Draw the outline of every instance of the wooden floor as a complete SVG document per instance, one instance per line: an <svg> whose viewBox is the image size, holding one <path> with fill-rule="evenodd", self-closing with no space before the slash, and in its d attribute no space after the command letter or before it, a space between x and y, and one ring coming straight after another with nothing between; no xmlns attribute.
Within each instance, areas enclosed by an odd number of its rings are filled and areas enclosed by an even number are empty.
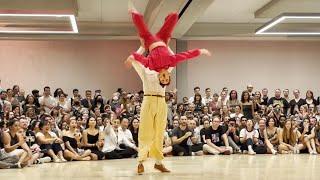
<svg viewBox="0 0 320 180"><path fill-rule="evenodd" d="M320 156L303 154L301 155L279 155L275 156L269 155L259 155L255 156L243 155L219 156L185 157L169 157L165 159L164 163L172 172L167 174L158 172L153 169L153 161L148 161L145 163L146 173L140 176L136 175L136 159L113 160L63 163L54 163L44 164L22 169L18 169L0 170L0 180L36 180L40 179L51 180L57 180L64 179L73 180L88 179L92 180L111 179L124 179L163 180L180 179L178 180L193 179L201 180L208 179L214 179L221 180L225 179L240 180L266 180L264 179L277 180L285 179L292 180L320 180Z"/></svg>

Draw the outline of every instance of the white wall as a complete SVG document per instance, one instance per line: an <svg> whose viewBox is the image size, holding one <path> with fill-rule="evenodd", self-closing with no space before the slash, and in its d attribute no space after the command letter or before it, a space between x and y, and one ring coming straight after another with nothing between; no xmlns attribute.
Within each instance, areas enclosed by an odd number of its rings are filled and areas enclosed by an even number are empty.
<svg viewBox="0 0 320 180"><path fill-rule="evenodd" d="M73 88L78 88L83 95L85 89L101 89L105 95L110 96L119 86L129 91L137 91L142 89L142 83L134 69L128 70L124 67L123 63L130 53L136 50L139 45L139 41L95 41L73 40L58 41L50 40L46 41L0 41L0 78L2 81L1 87L7 88L17 84L28 93L33 89L38 89L42 92L43 87L47 85L51 87L52 91L56 88L60 87L71 96ZM172 85L175 86L175 75L173 75L173 80Z"/></svg>
<svg viewBox="0 0 320 180"><path fill-rule="evenodd" d="M267 41L188 41L188 49L199 48L206 48L213 52L213 57L203 57L187 62L187 73L186 77L176 79L178 80L187 81L188 86L187 90L180 90L180 94L189 96L193 95L193 87L198 86L202 88L202 92L206 87L210 87L216 92L220 92L224 86L229 87L229 90L235 89L241 92L248 83L254 84L255 90L260 90L266 86L269 90L269 94L274 95L273 90L277 88L289 88L291 92L295 88L299 88L302 92L303 98L307 89L313 90L316 96L320 96L320 42L273 41L275 42Z"/></svg>

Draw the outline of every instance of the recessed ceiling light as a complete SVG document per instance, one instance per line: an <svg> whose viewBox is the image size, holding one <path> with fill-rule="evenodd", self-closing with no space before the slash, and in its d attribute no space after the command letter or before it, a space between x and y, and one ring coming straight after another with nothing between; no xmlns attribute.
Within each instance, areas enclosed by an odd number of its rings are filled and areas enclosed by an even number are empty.
<svg viewBox="0 0 320 180"><path fill-rule="evenodd" d="M304 31L298 32L273 32L267 31L270 29L274 27L282 22L286 20L300 19L304 19L308 20L313 19L319 19L320 21L320 13L283 13L261 27L256 30L255 34L258 35L320 35L320 30L317 32L302 32Z"/></svg>
<svg viewBox="0 0 320 180"><path fill-rule="evenodd" d="M78 29L75 16L74 15L66 14L0 14L0 17L49 17L64 18L68 18L70 22L72 29L73 30L67 31L62 31L56 30L58 31L40 30L0 30L0 33L20 33L27 34L25 33L35 34L39 33L40 34L74 34L78 33Z"/></svg>

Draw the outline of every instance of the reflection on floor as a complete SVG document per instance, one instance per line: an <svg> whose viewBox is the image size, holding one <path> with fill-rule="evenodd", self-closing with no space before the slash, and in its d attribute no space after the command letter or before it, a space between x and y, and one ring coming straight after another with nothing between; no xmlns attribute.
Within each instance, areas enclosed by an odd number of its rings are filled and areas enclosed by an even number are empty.
<svg viewBox="0 0 320 180"><path fill-rule="evenodd" d="M199 179L197 180L211 179L224 180L222 179L243 180L254 180L252 179L263 180L267 179L276 180L284 179L293 180L300 180L304 179L309 180L320 180L320 156L303 154L301 155L258 155L254 156L244 155L218 156L186 157L169 157L165 159L164 163L173 173L160 173L153 169L153 161L151 160L145 163L146 174L140 176L136 175L136 159L109 160L99 161L59 163L50 163L22 169L18 169L0 170L0 176L1 180L21 180L55 180L66 179L70 180L77 179L77 180L84 179L92 180L109 179L125 179L162 180L177 179L181 180L190 179Z"/></svg>

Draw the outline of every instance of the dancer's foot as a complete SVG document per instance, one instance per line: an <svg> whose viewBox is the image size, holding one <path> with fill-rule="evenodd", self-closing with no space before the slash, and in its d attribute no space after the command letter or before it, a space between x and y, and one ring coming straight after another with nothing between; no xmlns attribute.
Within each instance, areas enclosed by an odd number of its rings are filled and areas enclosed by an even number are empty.
<svg viewBox="0 0 320 180"><path fill-rule="evenodd" d="M144 172L144 167L142 163L139 163L137 170L138 175L142 175Z"/></svg>
<svg viewBox="0 0 320 180"><path fill-rule="evenodd" d="M154 167L156 169L164 173L168 173L171 171L166 168L165 167L163 164L157 165L159 164L155 164Z"/></svg>
<svg viewBox="0 0 320 180"><path fill-rule="evenodd" d="M132 0L129 0L128 3L128 11L130 14L133 13L138 13L138 12L135 8L133 3Z"/></svg>

